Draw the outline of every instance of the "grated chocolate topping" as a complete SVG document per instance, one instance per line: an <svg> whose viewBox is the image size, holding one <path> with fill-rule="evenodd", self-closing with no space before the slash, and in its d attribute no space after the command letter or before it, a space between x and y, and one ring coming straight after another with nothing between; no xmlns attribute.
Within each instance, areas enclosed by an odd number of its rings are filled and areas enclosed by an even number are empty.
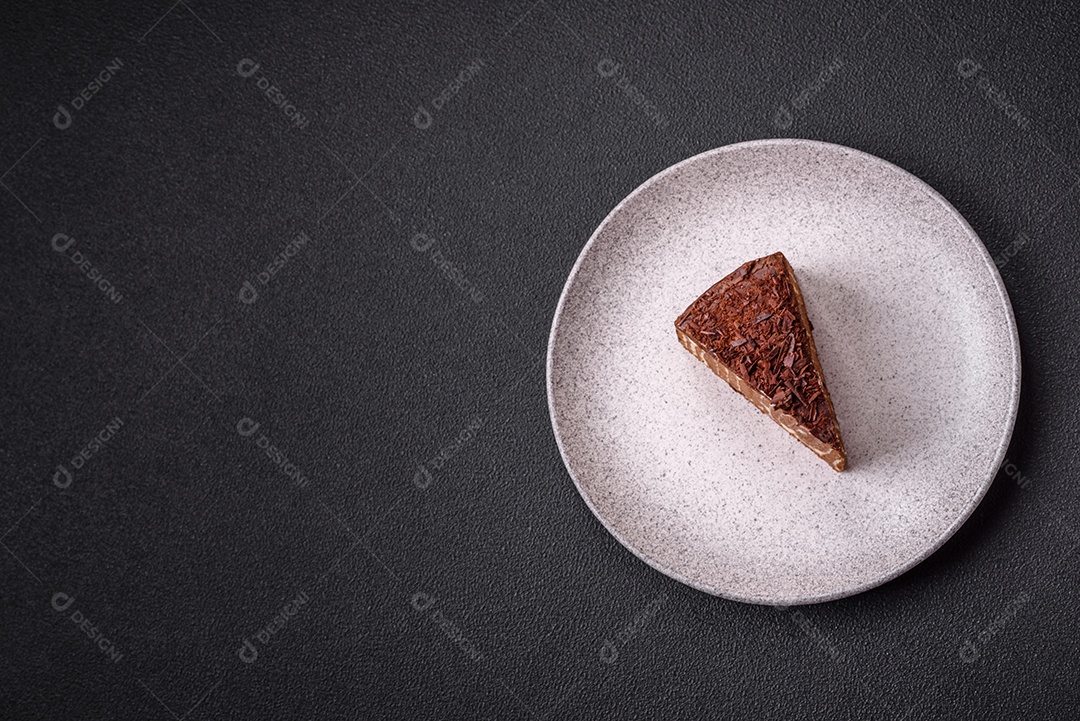
<svg viewBox="0 0 1080 721"><path fill-rule="evenodd" d="M710 288L677 319L676 326L755 389L771 400L773 406L791 415L814 436L823 442L834 446L839 438L839 431L826 399L824 385L813 363L810 350L812 342L809 329L801 322L797 300L781 252L745 264Z"/></svg>

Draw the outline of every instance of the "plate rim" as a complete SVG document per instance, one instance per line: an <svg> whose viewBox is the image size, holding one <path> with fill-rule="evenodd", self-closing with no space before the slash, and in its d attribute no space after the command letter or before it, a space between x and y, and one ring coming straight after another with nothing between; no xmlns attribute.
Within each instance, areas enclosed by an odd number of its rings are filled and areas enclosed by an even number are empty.
<svg viewBox="0 0 1080 721"><path fill-rule="evenodd" d="M550 422L563 465L591 513L618 542L635 556L666 576L710 595L745 603L780 606L808 605L842 599L862 593L894 580L932 556L966 523L985 496L1001 468L1013 434L1019 405L1022 372L1019 338L1013 307L1000 273L984 243L965 218L941 193L909 171L870 153L839 144L816 140L793 138L767 138L728 144L693 155L661 170L636 187L609 212L592 233L575 260L560 293L549 333L546 355L546 391ZM685 166L709 157L764 146L807 146L827 149L832 152L851 153L899 175L939 204L959 223L988 269L997 294L1004 307L1008 330L1012 368L1009 406L1005 426L986 477L952 523L937 537L912 558L904 561L886 573L843 590L800 597L778 598L722 592L690 579L660 563L635 547L599 511L583 487L568 458L556 415L553 381L554 346L568 294L586 257L600 234L625 206L645 190Z"/></svg>

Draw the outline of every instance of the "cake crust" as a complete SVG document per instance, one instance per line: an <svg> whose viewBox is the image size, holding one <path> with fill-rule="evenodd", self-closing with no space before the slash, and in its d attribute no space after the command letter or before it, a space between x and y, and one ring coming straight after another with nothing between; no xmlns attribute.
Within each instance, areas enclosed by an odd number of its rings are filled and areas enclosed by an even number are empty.
<svg viewBox="0 0 1080 721"><path fill-rule="evenodd" d="M756 406L838 471L846 469L847 457L831 398L828 392L802 295L793 270L781 252L747 262L708 289L674 322L680 343Z"/></svg>

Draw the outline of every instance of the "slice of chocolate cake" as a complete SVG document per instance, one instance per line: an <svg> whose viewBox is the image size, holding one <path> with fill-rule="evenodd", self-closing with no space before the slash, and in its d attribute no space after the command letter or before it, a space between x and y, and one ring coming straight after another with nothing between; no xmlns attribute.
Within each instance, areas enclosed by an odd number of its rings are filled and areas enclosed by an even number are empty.
<svg viewBox="0 0 1080 721"><path fill-rule="evenodd" d="M802 295L793 270L782 253L778 252L745 264L707 290L675 321L679 342L735 389L838 471L845 470L847 459L835 413L814 343Z"/></svg>

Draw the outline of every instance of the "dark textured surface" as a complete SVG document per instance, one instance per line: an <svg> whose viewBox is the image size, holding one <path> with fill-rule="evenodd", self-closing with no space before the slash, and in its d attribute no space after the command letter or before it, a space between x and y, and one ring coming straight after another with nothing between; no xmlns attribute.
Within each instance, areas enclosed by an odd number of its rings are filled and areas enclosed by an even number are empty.
<svg viewBox="0 0 1080 721"><path fill-rule="evenodd" d="M942 7L928 2L743 7L727 4L578 7L550 0L486 7L228 5L168 0L138 8L10 5L3 24L2 240L3 377L0 718L942 718L1076 718L1080 701L1073 603L1077 601L1077 299L1078 261L1077 17L1063 5ZM696 593L647 568L605 532L580 500L559 459L547 416L541 360L556 299L578 251L605 213L641 181L684 157L731 142L783 135L829 140L876 154L922 177L957 205L1001 262L1024 346L1023 402L1007 465L975 516L943 550L904 577L856 598L795 610L745 606ZM77 470L71 460L116 417L120 429ZM113 302L71 258L76 251L115 286ZM79 110L71 102L110 63L116 72ZM263 77L301 114L300 128L258 86ZM308 599L263 643L257 636L297 596ZM293 254L266 285L257 275L289 246ZM115 660L77 625L81 615L107 639ZM70 127L55 127L57 104L68 106ZM60 463L73 474L65 489L53 482ZM61 252L49 243L60 232L76 240ZM244 58L261 66L246 78L237 72ZM245 637L259 656L242 661ZM259 297L243 303L245 280Z"/></svg>

